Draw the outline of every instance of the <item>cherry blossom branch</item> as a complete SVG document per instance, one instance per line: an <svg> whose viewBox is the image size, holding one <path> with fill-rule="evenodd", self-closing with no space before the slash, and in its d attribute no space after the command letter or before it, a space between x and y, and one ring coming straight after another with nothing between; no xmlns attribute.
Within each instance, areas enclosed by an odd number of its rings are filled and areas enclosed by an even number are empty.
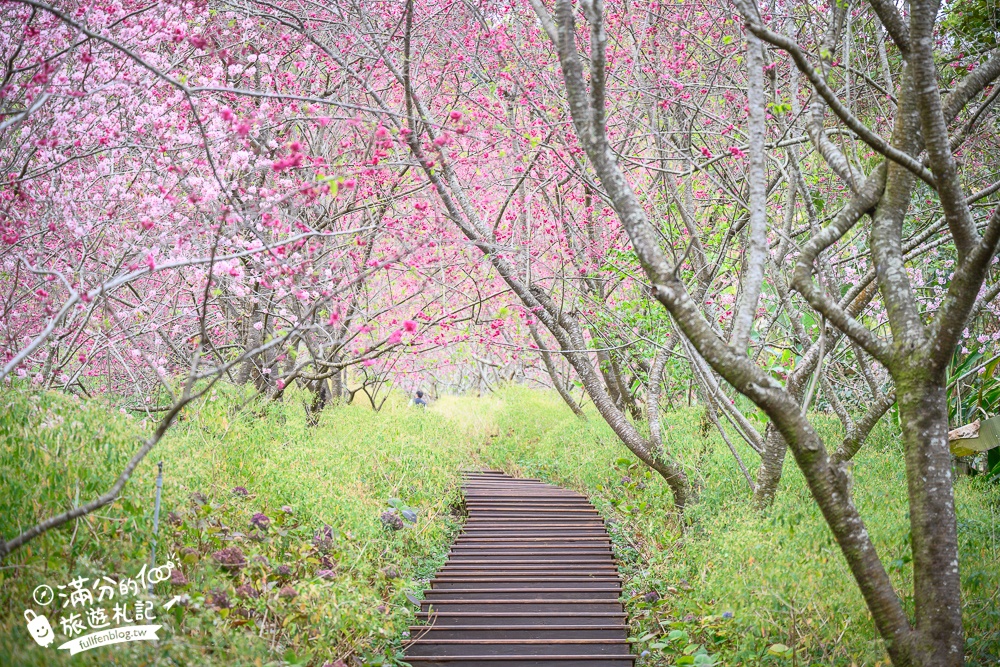
<svg viewBox="0 0 1000 667"><path fill-rule="evenodd" d="M107 281L82 293L65 283L70 295L56 315L52 316L44 329L35 336L32 341L15 355L0 371L0 383L43 343L47 340L61 319L80 301L89 302L107 294L122 286L139 278L157 273L206 264L211 265L223 261L244 258L313 237L334 237L354 234L371 228L364 227L345 231L331 232L306 232L256 248L214 257L178 260L135 270ZM33 273L52 273L32 268L25 259L25 263Z"/></svg>
<svg viewBox="0 0 1000 667"><path fill-rule="evenodd" d="M796 43L783 35L773 32L757 22L743 0L737 0L737 5L746 23L746 27L760 38L789 53L801 73L807 77L815 90L840 119L866 143L887 158L909 170L932 188L936 187L934 175L921 164L917 159L893 146L866 126L843 105L815 67L809 61Z"/></svg>

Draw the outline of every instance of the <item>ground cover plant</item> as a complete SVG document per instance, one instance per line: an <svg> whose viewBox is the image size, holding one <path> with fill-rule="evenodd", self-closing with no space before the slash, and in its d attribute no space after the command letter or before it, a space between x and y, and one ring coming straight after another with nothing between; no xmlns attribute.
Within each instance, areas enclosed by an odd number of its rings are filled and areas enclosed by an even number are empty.
<svg viewBox="0 0 1000 667"><path fill-rule="evenodd" d="M180 574L158 586L157 593L188 596L164 619L163 639L154 648L141 643L93 650L73 658L71 664L317 665L396 664L404 631L413 620L413 597L439 565L462 519L456 511L460 469L487 465L563 485L587 494L607 519L625 582L625 597L640 665L874 665L888 661L868 613L849 585L850 576L799 474L788 472L778 502L764 515L750 511L752 500L728 460L731 454L713 430L702 431L700 408L685 408L665 415L664 431L687 452L685 463L702 496L685 530L670 501L669 487L634 458L623 458L608 427L595 417L581 423L554 393L511 388L486 398L448 397L421 411L395 395L378 414L363 405L329 408L315 428L296 401L260 405L233 388L222 388L171 432L156 452L166 468L159 549L176 553ZM64 506L90 489L102 486L148 424L99 402L79 401L57 393L26 390L5 393L0 428L0 465L5 483L20 482L1 498L4 525ZM0 659L4 664L47 665L52 657L26 637L21 613L36 583L118 571L149 559L155 465L146 462L120 500L103 510L35 540L0 569ZM990 665L1000 656L1000 494L995 487L965 478L956 487L970 665ZM894 584L905 591L912 572L898 486L904 485L897 432L887 424L855 461L859 509L869 517L875 543L890 563ZM392 500L416 512L415 522L394 531ZM819 418L832 432L839 427L834 417Z"/></svg>

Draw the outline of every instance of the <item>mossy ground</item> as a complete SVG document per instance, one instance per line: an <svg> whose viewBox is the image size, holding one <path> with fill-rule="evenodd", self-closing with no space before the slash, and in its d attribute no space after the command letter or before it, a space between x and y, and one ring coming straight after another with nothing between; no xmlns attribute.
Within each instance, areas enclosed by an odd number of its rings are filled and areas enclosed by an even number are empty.
<svg viewBox="0 0 1000 667"><path fill-rule="evenodd" d="M666 416L667 440L699 486L699 502L690 509L682 532L664 483L640 468L599 419L579 422L552 394L511 387L489 398L446 397L422 411L394 396L379 414L357 405L328 408L317 428L307 427L301 397L293 392L280 404L262 404L232 388L220 388L209 401L188 412L140 467L120 500L92 516L42 536L17 552L0 568L0 665L319 665L358 658L369 664L393 664L415 608L406 595L419 595L461 524L455 511L461 470L485 466L542 478L587 493L607 518L621 565L637 651L644 665L885 665L888 661L852 579L793 462L788 462L776 504L764 515L750 510L748 489L728 450L714 432L702 437L699 410L683 408ZM0 532L9 537L34 521L105 491L153 422L58 394L12 390L0 398ZM161 641L94 649L74 657L33 645L22 615L37 584L136 572L149 557L156 462L163 460L164 477L159 554L174 553L187 584L158 583L159 600L183 593L189 598L159 619ZM1000 659L1000 488L963 478L956 487L970 665L995 665ZM907 604L910 578L903 462L894 429L886 423L858 455L853 471L855 497L889 571ZM416 523L396 532L379 520L393 498L418 511ZM211 554L231 545L239 548L247 564L235 571L220 567ZM817 415L818 426L833 439L836 421ZM257 512L269 517L266 531L250 525Z"/></svg>

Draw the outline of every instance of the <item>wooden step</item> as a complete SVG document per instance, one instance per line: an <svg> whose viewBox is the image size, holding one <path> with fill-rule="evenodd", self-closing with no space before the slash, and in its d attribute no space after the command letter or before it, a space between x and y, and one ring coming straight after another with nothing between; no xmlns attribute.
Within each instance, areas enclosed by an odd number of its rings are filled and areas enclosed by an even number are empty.
<svg viewBox="0 0 1000 667"><path fill-rule="evenodd" d="M628 651L626 617L620 600L621 584L603 519L583 495L530 479L514 479L498 470L467 472L463 489L466 518L464 530L450 549L448 561L430 582L416 618L426 624L410 627L410 639L404 645L406 660L414 667L468 667L490 665L509 667L633 667L635 657Z"/></svg>

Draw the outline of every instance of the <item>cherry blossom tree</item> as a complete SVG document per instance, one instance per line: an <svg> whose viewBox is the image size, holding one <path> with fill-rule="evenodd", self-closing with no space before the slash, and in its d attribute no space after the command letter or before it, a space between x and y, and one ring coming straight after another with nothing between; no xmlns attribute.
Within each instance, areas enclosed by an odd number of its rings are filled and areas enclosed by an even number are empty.
<svg viewBox="0 0 1000 667"><path fill-rule="evenodd" d="M893 97L893 121L865 123L835 90L830 71L852 6L838 3L819 18L808 8L789 7L778 17L742 0L735 4L747 33L749 167L749 237L743 281L761 281L768 253L754 253L755 192L767 191L759 157L766 134L758 125L765 114L759 71L770 67L763 43L785 56L808 83L791 87L793 100L806 90L810 97L810 141L828 169L850 189L828 226L816 228L797 254L791 285L821 318L818 369L827 337L845 337L885 368L895 384L906 459L914 569L915 618L909 619L852 501L848 470L831 457L807 415L811 390L804 399L791 376L784 384L748 358L738 313L733 337L721 337L685 284L657 236L649 215L619 164L607 132L607 34L601 0L581 3L589 40L589 81L585 78L577 43L576 12L571 2L558 1L554 18L538 0L532 4L558 53L568 103L578 137L597 176L610 197L658 298L696 352L712 369L765 412L791 450L854 575L894 663L902 665L959 665L965 663L946 394L946 371L971 315L997 294L986 282L1000 242L1000 209L976 211L970 205L985 195L966 191L956 157L972 127L996 99L986 90L1000 74L1000 55L986 53L943 95L937 85L942 73L935 59L949 47L935 30L940 7L936 3L911 4L906 17L892 4L872 1L871 8L903 61ZM916 296L906 256L911 249L904 233L913 197L924 197L928 208L942 217L934 233L945 233L956 258L946 274L944 298L931 306ZM817 258L862 224L868 224L868 251L879 299L884 326L869 326L851 299L838 298ZM822 118L829 109L852 142L848 152L831 141ZM744 305L759 298L759 288L744 285ZM918 208L917 234L925 233L927 222ZM798 33L798 20L816 29ZM969 120L956 122L970 103ZM805 41L818 34L820 42L810 48Z"/></svg>
<svg viewBox="0 0 1000 667"><path fill-rule="evenodd" d="M254 384L263 395L277 400L292 381L308 382L322 403L323 381L353 365L362 367L395 350L413 353L435 348L463 316L466 302L427 288L456 260L429 229L435 224L423 207L393 193L400 188L414 190L403 169L375 170L385 133L360 133L357 107L322 94L326 84L301 66L310 49L197 5L71 6L28 2L3 5L5 31L0 154L8 177L0 193L4 356L0 382L22 377L24 382L87 394L108 393L122 406L160 420L108 493L67 513L47 519L3 544L5 553L49 529L113 501L136 468L184 408L220 380Z"/></svg>

